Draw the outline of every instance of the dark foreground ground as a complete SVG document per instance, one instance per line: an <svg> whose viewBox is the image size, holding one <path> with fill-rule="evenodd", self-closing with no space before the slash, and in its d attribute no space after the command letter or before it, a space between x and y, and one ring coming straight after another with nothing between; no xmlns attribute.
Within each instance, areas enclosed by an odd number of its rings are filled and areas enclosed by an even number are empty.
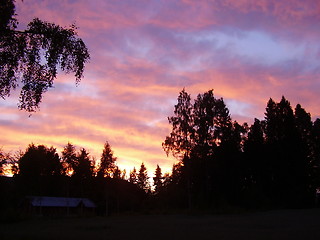
<svg viewBox="0 0 320 240"><path fill-rule="evenodd" d="M58 219L37 219L14 223L0 225L0 240L15 239L78 239L148 239L152 240L161 239L192 239L196 240L205 239L273 239L320 239L320 209L309 209L307 210L286 210L230 215L161 215L153 216L149 215L141 216L122 216L103 218L96 217L92 218Z"/></svg>

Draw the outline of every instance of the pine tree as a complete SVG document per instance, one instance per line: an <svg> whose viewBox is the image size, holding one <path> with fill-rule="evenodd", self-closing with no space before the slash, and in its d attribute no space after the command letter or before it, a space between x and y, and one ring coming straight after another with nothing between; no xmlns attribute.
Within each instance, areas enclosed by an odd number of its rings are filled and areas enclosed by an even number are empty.
<svg viewBox="0 0 320 240"><path fill-rule="evenodd" d="M74 170L73 176L80 179L88 179L92 177L93 176L94 168L88 152L87 153L86 149L82 148L78 154L77 156L77 160L78 162Z"/></svg>
<svg viewBox="0 0 320 240"><path fill-rule="evenodd" d="M156 194L159 193L162 188L163 184L163 180L161 168L160 168L158 164L157 167L155 171L155 177L153 177L154 185L154 191Z"/></svg>
<svg viewBox="0 0 320 240"><path fill-rule="evenodd" d="M140 188L146 192L149 192L150 190L150 185L149 185L147 169L144 164L143 162L140 167L140 168L137 178L137 184Z"/></svg>
<svg viewBox="0 0 320 240"><path fill-rule="evenodd" d="M117 165L114 169L113 174L113 178L116 179L121 179L121 173L122 173L118 166Z"/></svg>
<svg viewBox="0 0 320 240"><path fill-rule="evenodd" d="M109 143L108 144L107 140L104 146L103 152L100 159L100 163L97 174L98 177L108 177L108 178L112 177L113 173L115 172L116 168L115 161L116 163L117 158L113 156L113 152Z"/></svg>
<svg viewBox="0 0 320 240"><path fill-rule="evenodd" d="M129 182L135 184L137 183L137 174L135 166L131 172L130 170L129 178Z"/></svg>

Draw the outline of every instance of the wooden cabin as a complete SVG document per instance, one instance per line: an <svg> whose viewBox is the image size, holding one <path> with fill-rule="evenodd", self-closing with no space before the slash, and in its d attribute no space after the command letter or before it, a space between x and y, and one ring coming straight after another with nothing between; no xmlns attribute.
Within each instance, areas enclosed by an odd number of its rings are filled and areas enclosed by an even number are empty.
<svg viewBox="0 0 320 240"><path fill-rule="evenodd" d="M24 200L22 204L23 212L28 215L39 216L90 216L95 215L95 211L96 205L90 200L86 198L77 198L57 197L35 196L27 196Z"/></svg>

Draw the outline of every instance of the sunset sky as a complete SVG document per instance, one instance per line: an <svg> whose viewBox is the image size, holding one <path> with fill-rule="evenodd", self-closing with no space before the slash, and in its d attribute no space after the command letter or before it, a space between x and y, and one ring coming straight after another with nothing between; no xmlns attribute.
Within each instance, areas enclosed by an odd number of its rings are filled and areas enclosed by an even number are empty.
<svg viewBox="0 0 320 240"><path fill-rule="evenodd" d="M255 117L263 119L267 100L271 97L278 102L283 94L291 103L293 107L298 103L312 114L312 118L320 117L320 1L316 0L121 0L23 0L16 0L18 18L21 30L35 17L64 26L68 26L74 23L79 27L78 33L89 49L92 58L85 68L84 78L79 86L75 86L75 78L71 75L60 74L53 88L45 94L39 111L31 115L17 109L19 89L8 98L0 101L0 131L2 135L0 145L4 151L13 153L18 150L24 150L31 143L57 147L58 153L69 141L79 148L84 147L98 160L101 154L105 141L109 141L120 166L128 171L144 162L150 174L154 172L157 164L165 171L170 171L175 159L166 156L160 145L170 131L167 117L172 115L178 94L185 87L194 99L198 93L213 89L216 96L224 98L230 110L233 120L252 122Z"/></svg>

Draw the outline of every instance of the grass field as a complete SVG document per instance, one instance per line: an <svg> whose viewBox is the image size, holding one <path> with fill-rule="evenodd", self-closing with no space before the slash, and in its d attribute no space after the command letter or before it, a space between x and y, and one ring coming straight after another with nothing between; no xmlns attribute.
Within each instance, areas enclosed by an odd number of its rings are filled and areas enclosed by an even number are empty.
<svg viewBox="0 0 320 240"><path fill-rule="evenodd" d="M101 239L148 239L152 240L163 239L229 239L297 239L320 239L320 209L308 209L306 210L285 210L229 215L153 215L131 216L116 216L104 218L97 217L91 218L49 219L37 219L7 224L0 225L0 240L15 239L79 239L92 239L96 240Z"/></svg>

